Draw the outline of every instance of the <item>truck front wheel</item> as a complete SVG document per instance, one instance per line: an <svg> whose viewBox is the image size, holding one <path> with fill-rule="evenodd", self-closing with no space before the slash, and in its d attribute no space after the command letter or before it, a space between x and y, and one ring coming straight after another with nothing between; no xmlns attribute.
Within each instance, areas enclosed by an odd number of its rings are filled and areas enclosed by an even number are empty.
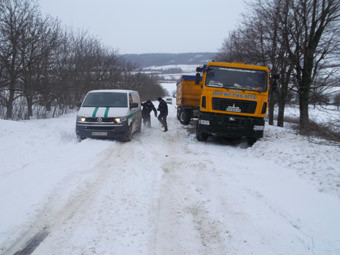
<svg viewBox="0 0 340 255"><path fill-rule="evenodd" d="M85 139L86 139L86 137L78 135L77 136L77 141L80 142Z"/></svg>
<svg viewBox="0 0 340 255"><path fill-rule="evenodd" d="M252 146L257 140L257 138L253 137L247 137L247 142L249 146Z"/></svg>
<svg viewBox="0 0 340 255"><path fill-rule="evenodd" d="M197 140L200 141L207 141L208 136L209 135L205 133L201 133L197 132L196 135Z"/></svg>

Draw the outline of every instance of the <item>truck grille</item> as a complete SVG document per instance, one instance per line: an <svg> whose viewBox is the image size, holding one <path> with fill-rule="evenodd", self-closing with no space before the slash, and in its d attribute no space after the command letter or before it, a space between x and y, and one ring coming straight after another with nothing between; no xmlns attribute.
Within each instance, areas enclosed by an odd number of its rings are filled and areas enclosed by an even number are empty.
<svg viewBox="0 0 340 255"><path fill-rule="evenodd" d="M257 103L256 101L236 100L232 99L218 98L214 97L213 99L212 97L212 109L215 110L223 111L227 111L230 112L226 109L229 107L234 108L239 108L241 113L248 113L252 114L255 113ZM234 112L236 111L231 111Z"/></svg>

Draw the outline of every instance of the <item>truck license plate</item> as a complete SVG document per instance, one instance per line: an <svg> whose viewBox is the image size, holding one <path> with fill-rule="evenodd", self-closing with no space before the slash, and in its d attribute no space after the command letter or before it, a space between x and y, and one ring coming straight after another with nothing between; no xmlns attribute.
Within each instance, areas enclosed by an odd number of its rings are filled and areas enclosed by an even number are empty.
<svg viewBox="0 0 340 255"><path fill-rule="evenodd" d="M92 136L107 136L107 132L92 132Z"/></svg>

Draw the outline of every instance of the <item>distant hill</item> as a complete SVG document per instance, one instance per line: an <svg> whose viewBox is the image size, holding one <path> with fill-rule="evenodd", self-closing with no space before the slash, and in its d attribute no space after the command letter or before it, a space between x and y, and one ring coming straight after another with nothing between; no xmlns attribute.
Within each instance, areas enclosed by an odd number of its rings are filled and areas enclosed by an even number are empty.
<svg viewBox="0 0 340 255"><path fill-rule="evenodd" d="M128 54L122 55L129 61L137 65L137 67L142 68L153 66L176 65L196 65L205 64L208 62L213 60L217 53L210 53L204 52L206 53L159 53L137 54Z"/></svg>

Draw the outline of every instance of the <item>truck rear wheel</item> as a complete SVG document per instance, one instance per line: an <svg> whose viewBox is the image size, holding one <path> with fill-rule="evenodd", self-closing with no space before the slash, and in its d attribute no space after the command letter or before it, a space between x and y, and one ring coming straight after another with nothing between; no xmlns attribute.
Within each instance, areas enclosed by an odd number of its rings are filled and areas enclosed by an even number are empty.
<svg viewBox="0 0 340 255"><path fill-rule="evenodd" d="M189 124L191 119L191 115L189 111L183 110L182 110L179 115L179 119L180 123L184 125L188 125Z"/></svg>

